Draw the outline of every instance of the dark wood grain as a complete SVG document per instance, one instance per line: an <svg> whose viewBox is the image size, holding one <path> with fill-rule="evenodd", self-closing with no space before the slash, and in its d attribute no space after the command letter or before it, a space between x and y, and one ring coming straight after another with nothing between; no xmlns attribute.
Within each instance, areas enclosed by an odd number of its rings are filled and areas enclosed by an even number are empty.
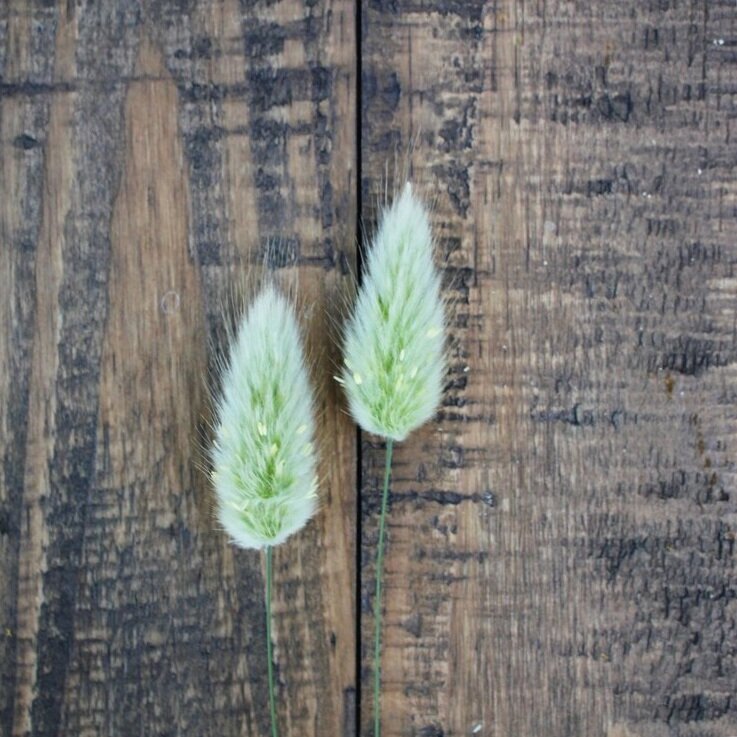
<svg viewBox="0 0 737 737"><path fill-rule="evenodd" d="M0 10L0 108L2 201L0 205L0 446L3 462L0 489L1 618L0 735L266 735L268 723L261 558L231 548L214 523L211 491L196 463L208 408L203 380L208 364L208 339L217 343L226 296L262 265L265 242L275 236L285 245L267 266L299 275L300 289L311 304L310 337L318 375L326 374L335 358L323 341L328 311L354 257L355 209L355 7L349 2L245 3L203 2L6 3ZM280 721L285 735L353 734L355 689L354 531L355 527L355 433L327 382L320 403L325 448L321 513L307 530L276 553L275 607Z"/></svg>
<svg viewBox="0 0 737 737"><path fill-rule="evenodd" d="M736 7L730 2L472 2L388 0L363 5L362 147L364 216L371 221L388 154L410 155L413 177L435 202L434 220L454 301L449 387L437 420L396 448L388 546L383 700L385 736L724 737L737 733L737 572L735 567L737 411L737 312L734 115ZM383 459L381 444L363 438L363 642L369 643L378 493ZM364 649L363 715L370 715L370 661Z"/></svg>
<svg viewBox="0 0 737 737"><path fill-rule="evenodd" d="M9 0L0 7L0 734L14 737L65 735L267 735L262 560L229 547L213 522L211 490L196 463L209 409L202 377L220 345L225 297L263 265L300 282L317 376L328 377L337 358L329 321L354 258L358 186L365 220L371 225L385 174L409 160L412 177L431 201L452 312L448 389L437 419L396 449L387 566L383 703L385 737L733 737L737 732L737 572L735 568L737 401L737 246L734 126L737 9L731 0L454 1L350 0L49 3ZM275 556L280 726L284 735L355 735L355 530L361 514L360 626L364 645L371 641L374 550L383 446L371 436L361 436L360 510L356 508L356 435L330 380L321 387L323 505L317 521ZM361 673L364 732L370 715L370 663L364 646ZM356 11L361 19L361 59L357 58ZM282 245L265 257L265 245L276 236ZM355 135L360 91L360 153Z"/></svg>

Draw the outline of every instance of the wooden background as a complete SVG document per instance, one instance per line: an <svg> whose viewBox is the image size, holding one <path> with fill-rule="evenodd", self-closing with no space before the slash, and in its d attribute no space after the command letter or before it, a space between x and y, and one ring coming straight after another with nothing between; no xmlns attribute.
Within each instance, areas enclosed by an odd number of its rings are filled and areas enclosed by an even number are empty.
<svg viewBox="0 0 737 737"><path fill-rule="evenodd" d="M301 291L314 306L310 337L323 375L337 359L326 324L356 262L359 215L371 226L387 163L408 158L413 178L431 200L453 306L450 384L439 417L396 450L387 566L384 691L385 737L734 737L737 733L737 182L737 7L732 0L372 0L170 0L30 2L2 0L0 18L0 736L267 736L262 561L230 547L213 523L211 491L195 462L207 412L204 384L209 340L218 337L222 296L261 259L269 236L283 239L270 267L299 275ZM371 667L365 646L372 631L373 559L383 448L373 437L357 434L333 385L326 381L321 400L325 449L322 511L315 523L276 554L276 650L282 735L341 737L368 733Z"/></svg>

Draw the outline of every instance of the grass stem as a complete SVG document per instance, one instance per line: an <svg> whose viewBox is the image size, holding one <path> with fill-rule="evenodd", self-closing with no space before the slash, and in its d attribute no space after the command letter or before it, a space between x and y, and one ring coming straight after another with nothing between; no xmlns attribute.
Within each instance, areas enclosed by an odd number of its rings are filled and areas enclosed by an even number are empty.
<svg viewBox="0 0 737 737"><path fill-rule="evenodd" d="M386 517L393 447L393 440L388 438L386 444L386 453L384 479L379 528L379 536L376 567L376 585L374 603L375 634L374 639L374 686L373 690L374 722L374 737L380 737L381 732L380 705L381 665L382 606L383 565L384 561L385 535Z"/></svg>
<svg viewBox="0 0 737 737"><path fill-rule="evenodd" d="M271 605L272 595L273 564L272 559L272 546L266 546L266 629L267 651L269 696L271 727L271 733L272 737L278 737L278 733L276 717L275 692L271 629L272 625Z"/></svg>

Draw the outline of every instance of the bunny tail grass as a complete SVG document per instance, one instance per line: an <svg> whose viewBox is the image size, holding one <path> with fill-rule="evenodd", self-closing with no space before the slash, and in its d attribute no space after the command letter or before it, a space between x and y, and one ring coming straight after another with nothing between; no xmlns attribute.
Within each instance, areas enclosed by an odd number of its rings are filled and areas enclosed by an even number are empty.
<svg viewBox="0 0 737 737"><path fill-rule="evenodd" d="M426 210L407 182L399 198L381 214L378 230L367 256L367 270L344 336L344 366L339 381L344 385L353 417L364 430L398 441L404 440L411 431L423 424L433 416L440 401L446 368L445 351L445 316L440 290L440 275L433 262L433 240Z"/></svg>
<svg viewBox="0 0 737 737"><path fill-rule="evenodd" d="M235 545L258 549L277 545L304 526L315 512L317 486L312 393L305 364L299 328L292 306L275 287L267 285L253 302L237 328L222 379L222 393L217 402L217 418L212 455L212 476L217 499L218 519Z"/></svg>
<svg viewBox="0 0 737 737"><path fill-rule="evenodd" d="M404 440L410 432L431 418L440 402L446 366L445 351L445 318L439 274L433 260L434 247L428 215L421 201L414 196L411 185L407 183L399 197L381 215L378 230L367 256L367 271L344 335L344 367L338 381L344 385L353 417L363 429L386 438L386 455L376 565L373 706L374 737L381 737L380 698L381 673L382 596L386 519L393 447L394 441Z"/></svg>
<svg viewBox="0 0 737 737"><path fill-rule="evenodd" d="M211 454L213 482L216 494L219 521L235 545L246 548L266 549L266 627L269 703L272 737L278 737L272 645L272 616L273 548L305 525L315 511L317 483L316 475L314 402L305 361L299 328L292 304L270 283L261 291L237 326L221 379L221 394L216 404L217 417Z"/></svg>

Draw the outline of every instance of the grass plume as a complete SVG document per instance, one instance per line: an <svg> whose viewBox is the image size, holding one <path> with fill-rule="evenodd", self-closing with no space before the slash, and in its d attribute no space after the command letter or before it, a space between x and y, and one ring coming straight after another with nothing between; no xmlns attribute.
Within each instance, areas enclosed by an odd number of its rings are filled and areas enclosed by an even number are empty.
<svg viewBox="0 0 737 737"><path fill-rule="evenodd" d="M218 501L218 519L233 542L240 547L258 549L279 544L306 524L315 511L317 486L312 392L304 359L299 327L291 303L273 286L267 285L251 305L238 327L222 378L221 394L217 404L217 417L212 455L213 479Z"/></svg>
<svg viewBox="0 0 737 737"><path fill-rule="evenodd" d="M376 562L373 705L374 736L379 737L381 732L380 706L382 594L386 523L393 445L432 417L440 403L446 371L445 314L440 275L434 263L434 242L426 209L408 182L396 200L381 212L378 229L369 249L364 278L344 334L344 365L337 380L344 386L352 415L362 429L386 438L386 453Z"/></svg>
<svg viewBox="0 0 737 737"><path fill-rule="evenodd" d="M365 275L344 338L344 364L339 381L344 385L353 417L362 428L375 434L400 441L433 416L440 401L446 369L445 352L445 314L440 291L441 279L433 258L434 247L428 216L422 203L414 194L408 182L395 202L381 214L379 226L368 253Z"/></svg>
<svg viewBox="0 0 737 737"><path fill-rule="evenodd" d="M231 337L228 356L222 369L220 394L216 402L216 421L211 455L213 483L216 495L218 519L233 543L239 547L266 550L266 628L271 737L278 737L271 629L272 624L271 607L273 572L273 547L282 543L305 525L315 512L317 503L317 464L314 446L315 432L313 391L310 384L299 327L292 304L273 284L267 284L248 308Z"/></svg>

